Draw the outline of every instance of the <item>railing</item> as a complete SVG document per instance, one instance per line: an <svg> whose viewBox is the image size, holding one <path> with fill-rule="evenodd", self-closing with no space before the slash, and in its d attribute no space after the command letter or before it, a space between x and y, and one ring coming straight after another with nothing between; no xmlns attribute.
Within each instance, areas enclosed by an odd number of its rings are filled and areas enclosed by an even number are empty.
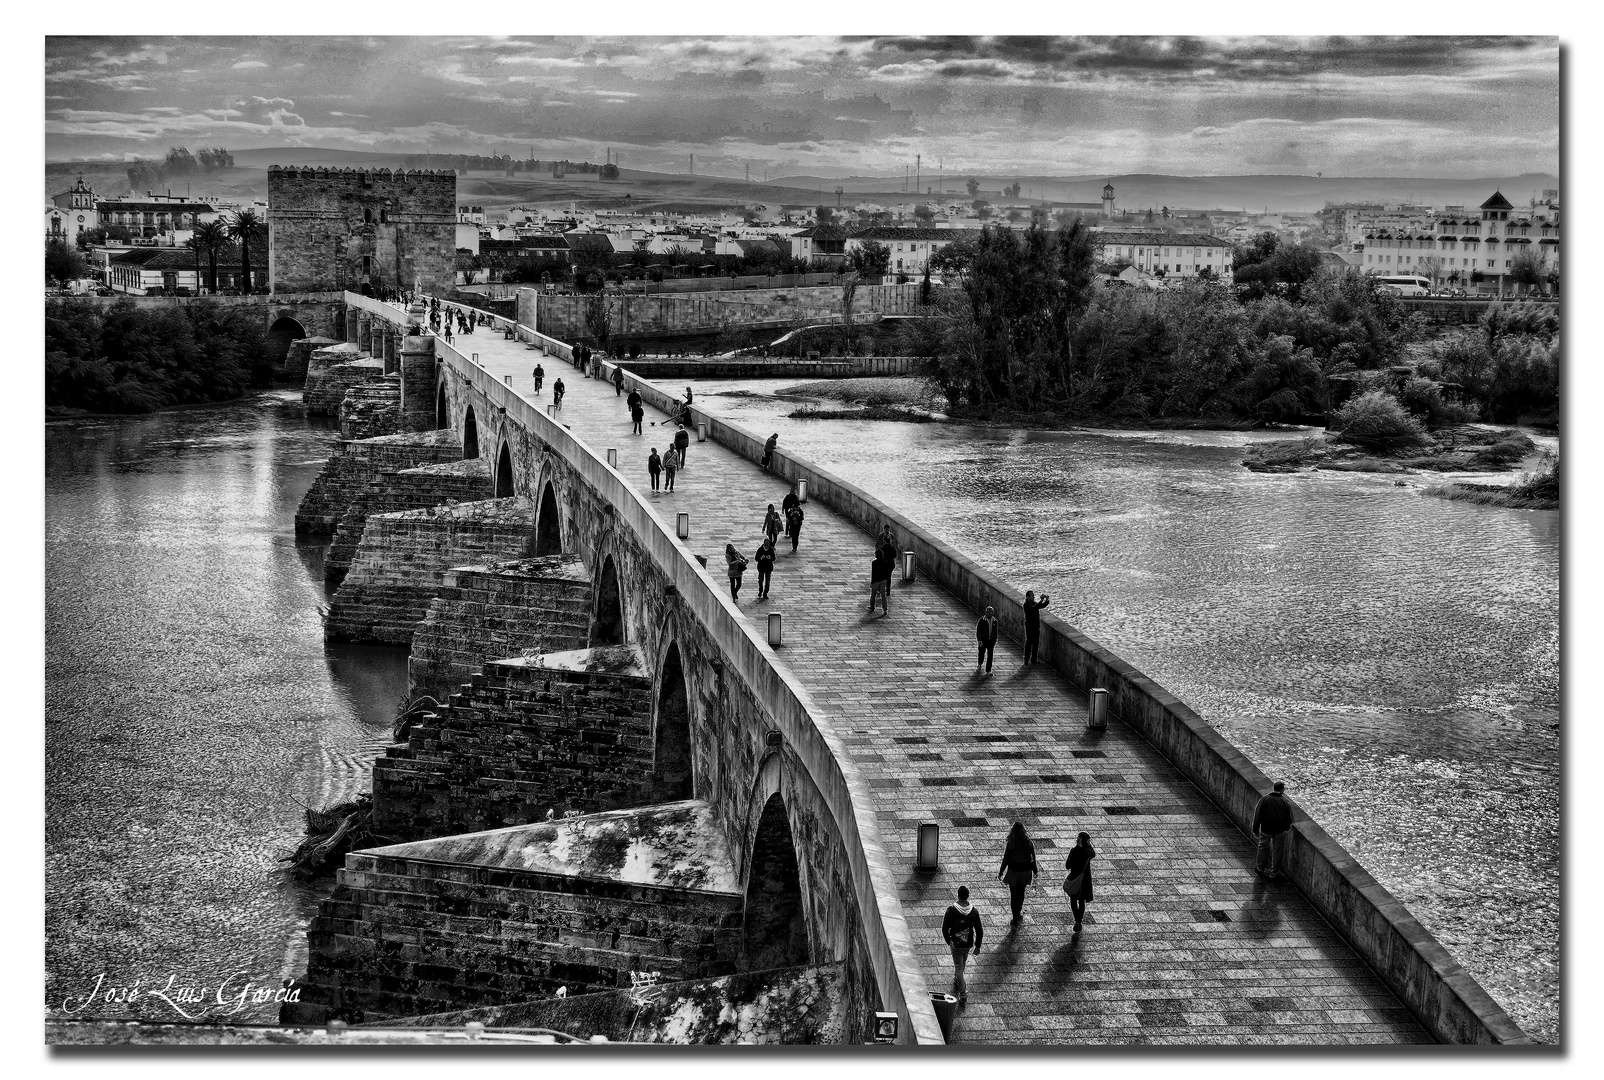
<svg viewBox="0 0 1604 1080"><path fill-rule="evenodd" d="M871 791L852 765L843 742L796 679L724 591L641 496L585 442L439 336L435 337L436 358L470 383L487 400L563 456L587 484L615 509L709 634L721 645L731 668L773 718L828 806L847 852L853 887L883 1007L902 1017L898 1041L925 1044L944 1043L902 911L890 860L867 808L872 807ZM571 360L572 346L502 317L493 316L492 330L512 327L520 340L546 346L549 353ZM405 309L347 292L347 303L392 321L405 321Z"/></svg>

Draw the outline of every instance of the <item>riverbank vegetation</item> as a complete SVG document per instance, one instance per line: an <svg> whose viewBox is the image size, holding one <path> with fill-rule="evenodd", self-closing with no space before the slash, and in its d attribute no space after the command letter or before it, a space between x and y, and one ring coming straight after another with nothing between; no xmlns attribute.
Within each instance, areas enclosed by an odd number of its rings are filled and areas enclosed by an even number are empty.
<svg viewBox="0 0 1604 1080"><path fill-rule="evenodd" d="M124 300L102 307L91 301L66 300L46 303L45 322L46 411L120 414L149 412L165 407L222 401L240 397L252 388L271 385L272 369L265 350L265 333L259 317L242 308L220 306L204 300L144 309Z"/></svg>
<svg viewBox="0 0 1604 1080"><path fill-rule="evenodd" d="M1558 510L1560 506L1561 492L1560 467L1558 454L1546 453L1536 468L1514 484L1504 486L1464 482L1457 482L1427 487L1426 494L1455 501L1515 509Z"/></svg>

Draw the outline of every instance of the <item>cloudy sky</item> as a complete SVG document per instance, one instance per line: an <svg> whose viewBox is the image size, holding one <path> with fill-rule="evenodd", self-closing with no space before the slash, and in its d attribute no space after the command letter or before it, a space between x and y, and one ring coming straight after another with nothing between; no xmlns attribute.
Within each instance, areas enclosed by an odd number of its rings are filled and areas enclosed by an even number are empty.
<svg viewBox="0 0 1604 1080"><path fill-rule="evenodd" d="M822 38L812 37L560 38L51 38L45 53L45 120L49 161L162 154L172 145L246 147L292 145L357 150L513 153L600 161L610 145L626 167L681 172L693 152L701 174L871 173L897 175L921 153L928 170L1061 175L1142 172L1178 174L1305 173L1358 176L1475 177L1559 169L1559 46L1554 38Z"/></svg>

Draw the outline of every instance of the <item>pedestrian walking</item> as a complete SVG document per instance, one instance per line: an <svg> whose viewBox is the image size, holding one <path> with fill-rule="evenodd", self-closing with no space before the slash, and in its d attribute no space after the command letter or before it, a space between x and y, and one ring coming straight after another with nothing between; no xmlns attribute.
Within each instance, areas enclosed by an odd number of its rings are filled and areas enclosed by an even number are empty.
<svg viewBox="0 0 1604 1080"><path fill-rule="evenodd" d="M1043 593L1040 601L1036 601L1034 591L1027 591L1023 605L1025 617L1025 640L1023 652L1023 663L1028 666L1036 661L1039 644L1040 622L1039 611L1050 603L1049 594Z"/></svg>
<svg viewBox="0 0 1604 1080"><path fill-rule="evenodd" d="M553 393L554 399L554 403L560 410L562 399L566 391L565 386L560 376L554 382Z"/></svg>
<svg viewBox="0 0 1604 1080"><path fill-rule="evenodd" d="M615 386L615 399L622 395L622 390L624 383L624 376L621 368L615 367L612 380Z"/></svg>
<svg viewBox="0 0 1604 1080"><path fill-rule="evenodd" d="M1293 820L1292 806L1284 794L1284 782L1276 781L1271 792L1260 799L1256 805L1252 823L1252 832L1257 838L1256 871L1260 876L1270 879L1280 878L1285 867Z"/></svg>
<svg viewBox="0 0 1604 1080"><path fill-rule="evenodd" d="M727 543L725 554L732 598L737 600L742 581L742 576L748 565L747 559L738 552L732 543Z"/></svg>
<svg viewBox="0 0 1604 1080"><path fill-rule="evenodd" d="M765 444L761 464L765 472L770 471L773 453L776 447L779 438L778 433L773 433Z"/></svg>
<svg viewBox="0 0 1604 1080"><path fill-rule="evenodd" d="M781 510L782 514L788 514L790 509L794 506L799 505L800 501L794 489L793 488L783 499L781 505Z"/></svg>
<svg viewBox="0 0 1604 1080"><path fill-rule="evenodd" d="M671 446L662 459L664 474L664 491L673 492L675 487L675 475L681 461L676 451Z"/></svg>
<svg viewBox="0 0 1604 1080"><path fill-rule="evenodd" d="M626 400L626 404L630 412L632 423L632 434L642 434L642 424L644 416L643 400L637 389L632 389Z"/></svg>
<svg viewBox="0 0 1604 1080"><path fill-rule="evenodd" d="M775 543L783 528L782 519L774 504L770 503L765 514L761 530L771 545Z"/></svg>
<svg viewBox="0 0 1604 1080"><path fill-rule="evenodd" d="M876 601L880 602L883 615L889 615L888 601L892 571L895 561L887 557L884 552L877 552L871 564L871 597L869 613L873 614Z"/></svg>
<svg viewBox="0 0 1604 1080"><path fill-rule="evenodd" d="M653 447L647 460L647 466L653 491L659 490L660 480L663 464L655 447Z"/></svg>
<svg viewBox="0 0 1604 1080"><path fill-rule="evenodd" d="M977 673L983 664L986 673L991 674L993 653L997 639L999 625L993 607L987 606L982 616L977 623L977 636L978 648Z"/></svg>
<svg viewBox="0 0 1604 1080"><path fill-rule="evenodd" d="M535 386L535 391L538 396L542 387L545 374L543 366L537 363L534 369L533 374Z"/></svg>
<svg viewBox="0 0 1604 1080"><path fill-rule="evenodd" d="M680 468L685 468L690 436L682 424L674 434L674 447L678 451L680 460Z"/></svg>
<svg viewBox="0 0 1604 1080"><path fill-rule="evenodd" d="M1079 832L1076 844L1070 851L1065 864L1067 873L1063 888L1070 900L1074 923L1073 931L1078 934L1081 930L1086 906L1093 898L1093 885L1089 865L1096 855L1087 832Z"/></svg>
<svg viewBox="0 0 1604 1080"><path fill-rule="evenodd" d="M445 321L444 330L444 341L449 344L453 342L453 335L451 322L449 318Z"/></svg>
<svg viewBox="0 0 1604 1080"><path fill-rule="evenodd" d="M767 599L775 560L775 537L771 535L765 539L757 550L755 557L758 576L758 599Z"/></svg>
<svg viewBox="0 0 1604 1080"><path fill-rule="evenodd" d="M967 1001L966 966L971 955L978 955L983 937L983 927L977 909L970 904L968 886L959 886L957 890L957 901L946 910L942 927L943 940L951 947L954 965L953 991L961 1003Z"/></svg>
<svg viewBox="0 0 1604 1080"><path fill-rule="evenodd" d="M799 504L794 503L786 510L787 534L791 538L793 554L797 551L804 517L804 512Z"/></svg>
<svg viewBox="0 0 1604 1080"><path fill-rule="evenodd" d="M894 566L897 558L898 552L894 533L891 526L888 522L877 536L875 549L877 556L886 559Z"/></svg>
<svg viewBox="0 0 1604 1080"><path fill-rule="evenodd" d="M1034 846L1028 835L1022 822L1015 820L1005 841L1005 848L998 876L1010 888L1011 925L1019 925L1022 921L1022 908L1027 886L1033 883L1039 871L1036 860Z"/></svg>

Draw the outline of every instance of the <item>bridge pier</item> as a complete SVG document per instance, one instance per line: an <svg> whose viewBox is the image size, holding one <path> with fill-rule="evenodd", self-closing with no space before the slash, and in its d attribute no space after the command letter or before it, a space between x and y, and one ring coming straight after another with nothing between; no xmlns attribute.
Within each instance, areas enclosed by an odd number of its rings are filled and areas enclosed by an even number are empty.
<svg viewBox="0 0 1604 1080"><path fill-rule="evenodd" d="M339 443L299 506L295 518L295 531L299 534L332 534L353 502L362 496L368 484L388 475L409 469L461 460L461 437L448 428Z"/></svg>
<svg viewBox="0 0 1604 1080"><path fill-rule="evenodd" d="M477 502L493 498L489 465L481 458L458 460L382 473L357 490L351 502L340 516L324 560L324 579L337 584L343 579L351 564L366 528L367 518L371 515L429 508L448 502Z"/></svg>
<svg viewBox="0 0 1604 1080"><path fill-rule="evenodd" d="M399 363L402 388L401 407L403 431L417 431L434 429L441 418L437 414L437 370L433 336L419 334L406 336L401 339L401 353Z"/></svg>

